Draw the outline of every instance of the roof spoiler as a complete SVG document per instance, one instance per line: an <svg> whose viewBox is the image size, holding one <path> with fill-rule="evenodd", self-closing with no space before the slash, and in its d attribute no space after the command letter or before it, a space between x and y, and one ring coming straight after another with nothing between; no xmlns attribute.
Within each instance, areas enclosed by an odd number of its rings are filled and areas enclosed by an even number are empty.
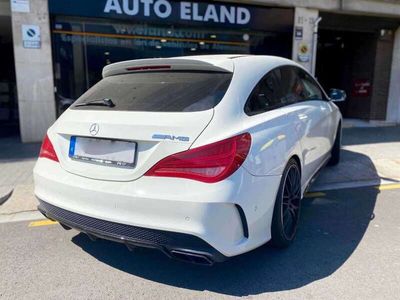
<svg viewBox="0 0 400 300"><path fill-rule="evenodd" d="M105 66L102 73L103 78L115 75L136 72L140 72L164 70L183 70L198 71L221 72L233 72L233 62L230 60L224 60L206 61L198 59L178 58L160 58L156 59L143 59L119 62Z"/></svg>

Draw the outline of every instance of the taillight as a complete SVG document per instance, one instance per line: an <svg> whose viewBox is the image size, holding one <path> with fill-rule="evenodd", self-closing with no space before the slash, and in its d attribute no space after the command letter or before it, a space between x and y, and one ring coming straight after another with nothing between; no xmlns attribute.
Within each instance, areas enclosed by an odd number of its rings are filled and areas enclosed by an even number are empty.
<svg viewBox="0 0 400 300"><path fill-rule="evenodd" d="M54 161L58 162L59 161L56 153L50 140L47 135L46 135L42 143L39 155L39 157L43 158L47 158Z"/></svg>
<svg viewBox="0 0 400 300"><path fill-rule="evenodd" d="M192 149L169 156L161 160L148 171L145 176L175 177L191 179L208 183L214 183L223 180L235 172L242 164L246 158L251 145L251 136L248 132L240 135L217 142L207 145Z"/></svg>

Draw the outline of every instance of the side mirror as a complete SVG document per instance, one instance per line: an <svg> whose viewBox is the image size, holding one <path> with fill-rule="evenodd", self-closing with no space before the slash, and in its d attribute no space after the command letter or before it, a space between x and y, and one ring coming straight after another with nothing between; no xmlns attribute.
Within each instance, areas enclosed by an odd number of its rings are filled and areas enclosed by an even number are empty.
<svg viewBox="0 0 400 300"><path fill-rule="evenodd" d="M336 89L330 89L329 92L329 97L331 101L336 102L342 102L346 100L347 96L345 91L344 90Z"/></svg>

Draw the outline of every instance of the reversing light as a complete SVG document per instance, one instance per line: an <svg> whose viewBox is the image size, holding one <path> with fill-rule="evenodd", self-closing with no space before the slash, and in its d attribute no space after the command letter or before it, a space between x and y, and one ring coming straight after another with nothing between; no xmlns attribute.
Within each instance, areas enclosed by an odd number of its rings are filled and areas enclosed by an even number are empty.
<svg viewBox="0 0 400 300"><path fill-rule="evenodd" d="M39 155L39 158L47 158L54 161L59 162L57 155L51 142L47 135L46 135L42 143Z"/></svg>
<svg viewBox="0 0 400 300"><path fill-rule="evenodd" d="M223 180L231 175L240 167L247 157L251 144L251 136L248 132L224 140L168 156L160 161L149 170L144 176L174 177L190 179L208 183L214 183Z"/></svg>

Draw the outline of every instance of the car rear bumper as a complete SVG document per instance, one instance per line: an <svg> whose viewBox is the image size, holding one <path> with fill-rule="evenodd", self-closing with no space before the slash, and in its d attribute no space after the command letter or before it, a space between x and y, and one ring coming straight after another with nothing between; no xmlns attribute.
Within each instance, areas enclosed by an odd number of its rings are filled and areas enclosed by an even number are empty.
<svg viewBox="0 0 400 300"><path fill-rule="evenodd" d="M195 236L186 234L145 228L112 222L94 218L75 213L52 205L39 199L39 204L38 208L41 213L48 218L57 221L65 228L73 228L88 235L91 239L100 238L109 240L125 244L130 249L135 246L150 248L154 248L160 250L169 257L194 263L206 265L211 265L215 262L222 262L228 258L201 239Z"/></svg>
<svg viewBox="0 0 400 300"><path fill-rule="evenodd" d="M97 224L103 223L106 228L114 224L150 231L154 230L180 236L190 236L202 242L200 247L181 245L174 240L165 244L151 243L152 247L158 248L171 254L171 250L182 249L204 252L215 261L220 261L220 257L231 257L251 250L270 240L270 227L276 194L281 176L271 176L261 177L253 176L241 168L226 180L213 184L209 184L183 179L152 177L143 177L133 181L121 182L90 179L67 172L58 163L45 159L39 159L34 170L35 194L41 201L40 209L48 217L59 221L63 224L95 236L107 238L121 242L121 237L125 239L130 237L123 234L114 235L102 232L95 228L86 228L85 224L75 224L68 218L60 219L64 216L59 212L69 212L87 220L95 220ZM133 237L130 244L149 244L144 240L138 240Z"/></svg>

